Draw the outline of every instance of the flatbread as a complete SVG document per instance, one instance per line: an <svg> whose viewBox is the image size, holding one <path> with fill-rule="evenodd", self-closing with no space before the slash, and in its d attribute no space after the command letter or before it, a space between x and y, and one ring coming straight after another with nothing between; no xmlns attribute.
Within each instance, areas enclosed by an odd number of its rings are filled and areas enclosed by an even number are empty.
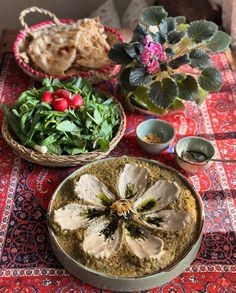
<svg viewBox="0 0 236 293"><path fill-rule="evenodd" d="M78 41L76 61L75 62L77 66L92 68L97 69L95 68L100 68L105 66L111 62L108 57L108 53L110 49L110 46L106 40L107 36L106 37L104 26L100 23L98 19L83 19L80 23L78 30Z"/></svg>
<svg viewBox="0 0 236 293"><path fill-rule="evenodd" d="M27 52L31 60L42 70L46 73L51 75L62 74L69 68L74 61L76 57L76 49L78 42L78 31L66 31L64 32L59 32L50 34L42 35L32 40L30 44Z"/></svg>

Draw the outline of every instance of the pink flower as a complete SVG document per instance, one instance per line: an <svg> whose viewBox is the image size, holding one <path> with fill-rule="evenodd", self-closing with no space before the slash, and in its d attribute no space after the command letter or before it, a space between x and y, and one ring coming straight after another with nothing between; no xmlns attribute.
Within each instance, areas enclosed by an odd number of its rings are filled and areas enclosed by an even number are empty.
<svg viewBox="0 0 236 293"><path fill-rule="evenodd" d="M150 59L152 56L151 52L148 47L144 47L144 48L141 54L140 59L141 57L141 62L144 64L148 64Z"/></svg>
<svg viewBox="0 0 236 293"><path fill-rule="evenodd" d="M143 43L144 43L145 46L148 46L150 42L153 42L153 39L150 35L146 35Z"/></svg>
<svg viewBox="0 0 236 293"><path fill-rule="evenodd" d="M166 60L167 56L166 58L166 53L164 51L160 54L159 58L161 62L162 60L162 62Z"/></svg>
<svg viewBox="0 0 236 293"><path fill-rule="evenodd" d="M147 72L150 74L154 74L158 72L159 70L159 64L158 60L154 59L150 61L147 66Z"/></svg>
<svg viewBox="0 0 236 293"><path fill-rule="evenodd" d="M146 65L147 69L147 72L150 74L154 74L158 72L160 67L159 61L160 62L164 62L166 59L166 54L161 44L157 43L155 43L150 35L147 35L144 40L144 48L140 55L140 57L142 64Z"/></svg>

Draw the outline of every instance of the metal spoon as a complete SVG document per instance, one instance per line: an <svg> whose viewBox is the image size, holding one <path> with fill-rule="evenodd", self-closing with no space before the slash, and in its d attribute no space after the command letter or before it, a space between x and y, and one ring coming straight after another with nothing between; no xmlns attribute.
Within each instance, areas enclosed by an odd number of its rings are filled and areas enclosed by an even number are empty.
<svg viewBox="0 0 236 293"><path fill-rule="evenodd" d="M192 151L184 151L181 153L181 157L186 160L190 162L201 163L206 163L210 161L222 162L227 163L236 163L236 160L234 159L227 159L211 158L211 159L209 158L204 154L200 152Z"/></svg>
<svg viewBox="0 0 236 293"><path fill-rule="evenodd" d="M206 160L209 161L213 161L225 163L236 163L236 159L222 159L214 158L216 159L213 158L211 159Z"/></svg>

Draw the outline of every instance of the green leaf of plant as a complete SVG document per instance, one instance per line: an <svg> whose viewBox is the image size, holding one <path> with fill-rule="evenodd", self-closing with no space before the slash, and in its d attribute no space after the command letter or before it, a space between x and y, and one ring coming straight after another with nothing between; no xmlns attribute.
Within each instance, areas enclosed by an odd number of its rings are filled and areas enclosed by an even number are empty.
<svg viewBox="0 0 236 293"><path fill-rule="evenodd" d="M80 148L68 147L67 145L65 148L64 146L64 150L69 154L72 155L76 155L80 154L88 152L87 151L84 147Z"/></svg>
<svg viewBox="0 0 236 293"><path fill-rule="evenodd" d="M122 69L120 73L120 77L119 77L121 85L122 85L122 88L128 91L132 91L136 88L130 84L130 78L129 78L132 67L128 67L123 69Z"/></svg>
<svg viewBox="0 0 236 293"><path fill-rule="evenodd" d="M21 116L19 112L15 109L12 109L12 113L13 112L15 116L19 118Z"/></svg>
<svg viewBox="0 0 236 293"><path fill-rule="evenodd" d="M208 91L203 90L199 85L198 90L198 94L195 101L198 105L201 105L205 100L208 94Z"/></svg>
<svg viewBox="0 0 236 293"><path fill-rule="evenodd" d="M135 58L137 54L138 51L139 53L140 44L138 42L134 42L132 43L124 44L124 48L126 52L131 58Z"/></svg>
<svg viewBox="0 0 236 293"><path fill-rule="evenodd" d="M140 18L141 22L145 23L149 25L159 25L163 19L167 18L168 14L162 6L154 6L146 8L141 12Z"/></svg>
<svg viewBox="0 0 236 293"><path fill-rule="evenodd" d="M179 16L175 17L175 18L177 25L184 24L186 21L186 17L182 16Z"/></svg>
<svg viewBox="0 0 236 293"><path fill-rule="evenodd" d="M191 23L190 23L187 33L190 39L192 39L195 43L199 43L203 41L209 40L214 35L218 28L218 26L214 23L209 21L203 20L198 20L200 21L195 21Z"/></svg>
<svg viewBox="0 0 236 293"><path fill-rule="evenodd" d="M194 44L195 45L185 34L184 38L182 38L180 42L172 46L173 50L177 55L180 54L181 51L187 49L191 48Z"/></svg>
<svg viewBox="0 0 236 293"><path fill-rule="evenodd" d="M178 98L185 100L193 101L196 99L198 92L198 84L194 77L193 77L190 75L177 74L172 77L176 80L176 81L178 88Z"/></svg>
<svg viewBox="0 0 236 293"><path fill-rule="evenodd" d="M49 144L45 145L47 144L41 144L47 146L48 152L48 153L53 154L61 155L63 151L61 147L57 144L53 143L55 144Z"/></svg>
<svg viewBox="0 0 236 293"><path fill-rule="evenodd" d="M183 31L173 31L169 33L168 32L167 39L168 43L170 44L174 44L178 43L185 35L185 32Z"/></svg>
<svg viewBox="0 0 236 293"><path fill-rule="evenodd" d="M156 34L152 33L151 34L151 35L153 39L154 42L157 43L164 44L166 42L166 38L164 34L159 32L154 33Z"/></svg>
<svg viewBox="0 0 236 293"><path fill-rule="evenodd" d="M190 61L187 54L184 55L179 57L169 62L168 66L174 69L176 69L185 64L188 64Z"/></svg>
<svg viewBox="0 0 236 293"><path fill-rule="evenodd" d="M165 78L161 81L158 81L151 84L150 89L149 95L151 99L153 102L161 107L165 108L169 106L178 95L178 89L177 85L175 81L169 78Z"/></svg>
<svg viewBox="0 0 236 293"><path fill-rule="evenodd" d="M34 100L33 96L31 99L32 100L27 100L19 106L20 115L21 114L28 112L33 109L34 109L34 108L39 102L38 100Z"/></svg>
<svg viewBox="0 0 236 293"><path fill-rule="evenodd" d="M147 87L143 87L139 86L141 87L137 87L135 91L133 93L135 97L135 102L136 102L142 107L154 113L162 115L165 113L165 109L164 111L163 109L152 102L148 94L148 90Z"/></svg>
<svg viewBox="0 0 236 293"><path fill-rule="evenodd" d="M143 43L143 41L145 37L147 34L147 32L145 26L144 26L140 24L138 24L135 29L134 32L132 42L136 42Z"/></svg>
<svg viewBox="0 0 236 293"><path fill-rule="evenodd" d="M167 48L166 47L165 52L168 57L171 56L175 55L174 50L171 48Z"/></svg>
<svg viewBox="0 0 236 293"><path fill-rule="evenodd" d="M43 145L47 146L55 143L57 140L58 139L56 134L54 133L48 136L42 141L41 140L41 145Z"/></svg>
<svg viewBox="0 0 236 293"><path fill-rule="evenodd" d="M133 67L130 72L129 80L131 85L136 86L144 85L148 82L150 81L151 77L146 71L146 69L145 67L141 65L136 65L138 66Z"/></svg>
<svg viewBox="0 0 236 293"><path fill-rule="evenodd" d="M168 69L167 62L162 62L164 63L160 63L160 71L163 72L167 71Z"/></svg>
<svg viewBox="0 0 236 293"><path fill-rule="evenodd" d="M56 126L56 129L61 131L64 132L79 132L80 130L80 128L76 126L77 125L72 122L68 120L65 120L63 121Z"/></svg>
<svg viewBox="0 0 236 293"><path fill-rule="evenodd" d="M52 108L50 104L45 102L41 102L42 108L42 109L51 110L52 110Z"/></svg>
<svg viewBox="0 0 236 293"><path fill-rule="evenodd" d="M101 123L102 119L102 117L98 109L96 108L94 111L94 116L93 116L96 123L99 124Z"/></svg>
<svg viewBox="0 0 236 293"><path fill-rule="evenodd" d="M214 35L213 38L206 42L206 44L207 48L213 52L220 52L225 50L229 46L231 41L231 37L226 33L221 31L217 31Z"/></svg>
<svg viewBox="0 0 236 293"><path fill-rule="evenodd" d="M179 24L177 27L177 31L185 31L183 32L187 31L187 30L189 26L188 24Z"/></svg>
<svg viewBox="0 0 236 293"><path fill-rule="evenodd" d="M84 93L88 96L92 93L93 89L92 85L91 84L88 80L82 79L82 84L81 82L80 88L82 91Z"/></svg>
<svg viewBox="0 0 236 293"><path fill-rule="evenodd" d="M2 105L2 109L4 113L4 117L6 120L8 124L11 128L17 137L21 140L24 145L27 140L27 137L22 133L20 128L19 125L20 124L19 121L18 117L13 114L11 110L10 110L4 105Z"/></svg>
<svg viewBox="0 0 236 293"><path fill-rule="evenodd" d="M177 98L176 98L171 105L171 106L168 107L168 113L170 112L179 111L183 111L185 108L183 101Z"/></svg>
<svg viewBox="0 0 236 293"><path fill-rule="evenodd" d="M104 120L101 126L101 128L99 132L100 136L105 137L107 137L110 133L111 135L112 130L112 126L109 124L108 123L106 119L105 122Z"/></svg>
<svg viewBox="0 0 236 293"><path fill-rule="evenodd" d="M121 101L123 106L126 111L133 112L135 111L135 109L131 102L130 96L132 95L132 90L131 92L127 91L123 88L121 88L122 98L122 100Z"/></svg>
<svg viewBox="0 0 236 293"><path fill-rule="evenodd" d="M53 79L51 80L51 84L52 86L61 87L61 84L60 80L56 78L57 79Z"/></svg>
<svg viewBox="0 0 236 293"><path fill-rule="evenodd" d="M171 17L169 17L167 18L161 22L160 26L158 27L160 27L160 31L165 34L166 34L176 29L176 22L175 18Z"/></svg>
<svg viewBox="0 0 236 293"><path fill-rule="evenodd" d="M44 85L42 86L49 87L51 86L51 79L47 78L45 78L42 83Z"/></svg>
<svg viewBox="0 0 236 293"><path fill-rule="evenodd" d="M30 127L27 134L28 139L30 140L32 139L34 134L36 130L35 125L39 122L40 118L40 114L42 110L43 106L41 104L37 104L33 110L32 108L33 112L32 110L32 116L29 118L33 118L29 120Z"/></svg>
<svg viewBox="0 0 236 293"><path fill-rule="evenodd" d="M133 60L127 53L125 49L126 45L125 43L117 43L119 44L115 44L111 49L108 54L108 57L114 62L118 64L122 64L126 65L132 62Z"/></svg>
<svg viewBox="0 0 236 293"><path fill-rule="evenodd" d="M30 123L29 122L31 121L29 121L32 115L33 111L33 108L31 111L23 113L20 118L20 128L23 134L27 135L28 131L29 131L28 127ZM27 122L28 119L28 124Z"/></svg>
<svg viewBox="0 0 236 293"><path fill-rule="evenodd" d="M109 149L109 145L110 145L108 140L104 139L105 138L100 138L99 140L98 138L97 145L101 151L105 152Z"/></svg>
<svg viewBox="0 0 236 293"><path fill-rule="evenodd" d="M82 78L80 77L78 77L74 79L73 84L75 87L80 88L82 83Z"/></svg>
<svg viewBox="0 0 236 293"><path fill-rule="evenodd" d="M191 67L195 67L199 69L202 69L210 66L211 65L211 61L209 55L204 51L200 49L193 49L189 54L190 61L190 65Z"/></svg>
<svg viewBox="0 0 236 293"><path fill-rule="evenodd" d="M199 84L202 88L203 89L210 92L213 91L219 91L222 85L222 77L220 72L218 69L210 67L206 68L201 72L201 74L198 79Z"/></svg>

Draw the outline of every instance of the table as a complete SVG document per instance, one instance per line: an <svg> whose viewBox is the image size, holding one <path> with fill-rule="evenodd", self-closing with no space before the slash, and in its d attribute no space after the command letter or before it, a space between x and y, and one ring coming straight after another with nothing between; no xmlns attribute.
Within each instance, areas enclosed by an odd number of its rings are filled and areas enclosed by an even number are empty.
<svg viewBox="0 0 236 293"><path fill-rule="evenodd" d="M66 176L77 168L48 168L27 162L15 155L2 138L0 138L0 272L0 292L102 292L97 288L84 284L66 272L55 258L49 244L47 229L46 209L53 191ZM172 293L187 292L236 292L236 191L236 170L235 165L215 162L207 171L191 176L180 170L201 194L205 208L205 217L204 234L201 248L193 264L182 274L171 282L148 292L167 292ZM227 54L219 54L212 57L213 64L221 70L224 80L224 85L220 93L210 94L204 104L199 107L193 104L187 103L185 112L177 112L161 117L172 123L175 127L177 132L176 141L182 137L190 135L199 135L211 140L215 146L217 156L221 158L235 158L236 148L236 109L235 105L236 91L235 74L231 71ZM1 102L10 103L24 90L34 85L34 81L21 71L15 62L12 53L4 53L2 61L0 79L0 92ZM150 156L144 153L137 144L135 136L135 127L143 120L152 117L135 114L127 114L127 129L124 138L112 152L110 156L130 155L150 158L158 160L179 170L173 158L173 144L159 156ZM100 88L119 96L119 91L115 80L100 84ZM2 112L0 117L2 121Z"/></svg>

